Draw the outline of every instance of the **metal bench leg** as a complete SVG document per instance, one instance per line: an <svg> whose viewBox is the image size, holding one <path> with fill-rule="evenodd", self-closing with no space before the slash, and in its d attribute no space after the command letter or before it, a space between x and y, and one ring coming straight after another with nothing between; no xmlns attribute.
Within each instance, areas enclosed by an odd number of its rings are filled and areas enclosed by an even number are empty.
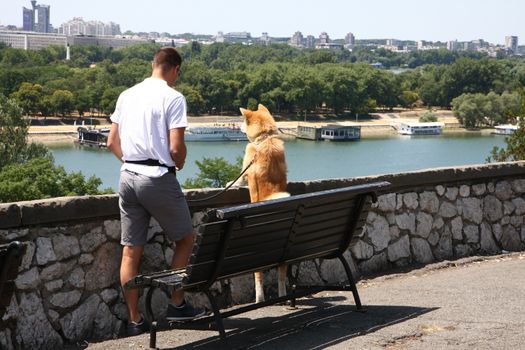
<svg viewBox="0 0 525 350"><path fill-rule="evenodd" d="M341 262L342 263L344 268L352 291L356 306L358 312L363 312L367 310L362 306L360 299L355 282L353 278L352 273L347 261L346 260L343 255L339 255L338 257Z"/></svg>
<svg viewBox="0 0 525 350"><path fill-rule="evenodd" d="M154 290L154 288L150 286L147 293L146 297L145 304L146 317L150 325L150 343L149 347L152 348L156 348L156 341L157 323L154 319L154 317L151 304Z"/></svg>
<svg viewBox="0 0 525 350"><path fill-rule="evenodd" d="M207 289L205 293L208 298L214 314L215 322L217 326L220 336L221 340L225 340L226 338L225 330L223 324L221 315L217 304L215 298L210 294L212 293L208 290Z"/></svg>

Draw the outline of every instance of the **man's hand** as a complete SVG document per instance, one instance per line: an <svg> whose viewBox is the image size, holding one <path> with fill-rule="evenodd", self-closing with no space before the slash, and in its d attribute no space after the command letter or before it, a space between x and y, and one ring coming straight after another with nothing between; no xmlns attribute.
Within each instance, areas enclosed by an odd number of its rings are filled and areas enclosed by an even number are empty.
<svg viewBox="0 0 525 350"><path fill-rule="evenodd" d="M184 140L184 134L185 128L178 128L169 130L170 144L170 153L171 157L175 164L177 170L181 170L184 166L187 153L186 146Z"/></svg>
<svg viewBox="0 0 525 350"><path fill-rule="evenodd" d="M122 152L120 138L119 134L118 127L119 124L115 123L112 123L111 129L107 139L107 146L116 157L122 162L123 153Z"/></svg>

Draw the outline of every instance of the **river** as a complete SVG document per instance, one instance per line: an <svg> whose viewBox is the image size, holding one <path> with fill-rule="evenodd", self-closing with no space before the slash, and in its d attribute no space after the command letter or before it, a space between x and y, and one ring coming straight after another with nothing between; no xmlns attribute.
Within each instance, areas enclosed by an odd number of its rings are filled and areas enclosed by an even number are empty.
<svg viewBox="0 0 525 350"><path fill-rule="evenodd" d="M296 181L335 178L343 178L401 172L429 168L484 163L494 146L505 146L504 137L496 135L487 135L461 133L436 136L407 136L395 135L386 137L366 138L353 142L336 143L332 142L316 142L304 140L292 140L285 143L289 181ZM68 171L80 171L87 176L95 175L103 181L101 188L117 189L120 163L108 150L78 146L71 143L51 147L57 165L62 165ZM187 142L188 156L185 168L177 174L181 183L190 177L194 177L199 170L194 161L209 157L222 157L231 162L242 155L247 142Z"/></svg>

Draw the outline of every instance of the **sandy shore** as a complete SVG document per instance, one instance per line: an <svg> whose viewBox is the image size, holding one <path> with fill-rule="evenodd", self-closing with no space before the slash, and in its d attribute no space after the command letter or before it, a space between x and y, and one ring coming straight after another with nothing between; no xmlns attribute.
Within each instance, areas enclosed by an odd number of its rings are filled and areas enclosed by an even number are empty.
<svg viewBox="0 0 525 350"><path fill-rule="evenodd" d="M374 113L373 118L365 121L319 121L315 122L293 121L277 121L279 129L285 129L295 130L299 125L322 126L329 124L352 125L356 125L361 126L361 134L362 138L387 136L397 134L396 125L402 122L415 122L426 110L420 111L411 111L400 113ZM73 142L76 138L78 126L72 125L50 125L48 126L30 126L28 135L30 142L40 142L45 144L66 143ZM444 133L490 133L490 129L479 131L468 131L460 126L457 120L450 111L437 111L438 120L445 123ZM236 116L226 117L224 116L206 116L202 117L188 117L190 125L213 125L219 123L242 123L242 116ZM109 127L109 124L100 124L97 128Z"/></svg>

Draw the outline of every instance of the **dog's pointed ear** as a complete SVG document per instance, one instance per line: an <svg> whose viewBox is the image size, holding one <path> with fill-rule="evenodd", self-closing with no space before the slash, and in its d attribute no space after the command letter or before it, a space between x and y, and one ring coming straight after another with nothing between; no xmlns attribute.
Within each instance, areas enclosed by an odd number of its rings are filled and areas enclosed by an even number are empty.
<svg viewBox="0 0 525 350"><path fill-rule="evenodd" d="M268 109L263 105L262 104L258 104L258 111L267 112L265 113L270 113Z"/></svg>
<svg viewBox="0 0 525 350"><path fill-rule="evenodd" d="M240 107L240 111L243 116L248 119L249 118L252 116L253 112L253 111L247 109L241 108Z"/></svg>

